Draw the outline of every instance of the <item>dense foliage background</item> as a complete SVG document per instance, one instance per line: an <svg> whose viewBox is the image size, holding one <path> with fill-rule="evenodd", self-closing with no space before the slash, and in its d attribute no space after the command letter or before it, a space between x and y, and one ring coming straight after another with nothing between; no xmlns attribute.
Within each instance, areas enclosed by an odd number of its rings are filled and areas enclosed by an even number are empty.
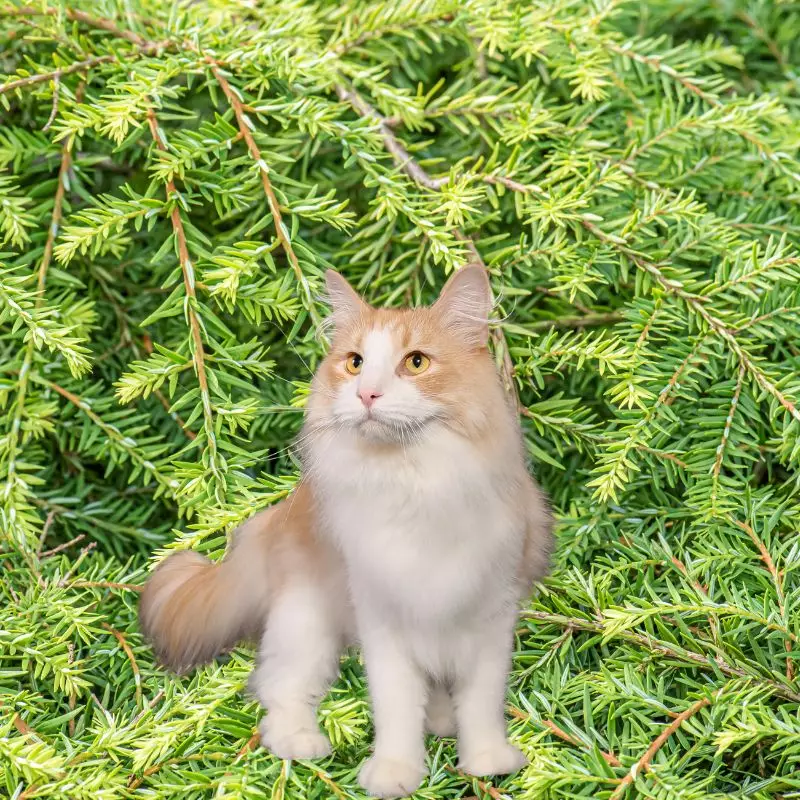
<svg viewBox="0 0 800 800"><path fill-rule="evenodd" d="M427 302L453 268L479 258L489 269L498 302L493 347L510 390L517 392L532 463L559 516L555 574L521 619L509 705L513 737L531 757L530 768L495 785L459 774L453 741L430 743L431 778L418 797L774 798L800 796L798 467L800 463L800 4L760 1L412 0L367 3L290 0L100 0L0 3L0 436L0 794L15 798L360 797L355 777L370 744L370 724L362 670L354 653L322 709L336 755L321 763L282 763L256 746L257 707L241 692L253 658L247 650L180 680L158 670L137 629L136 593L153 561L172 548L194 547L218 558L235 524L288 493L298 474L292 451L310 376L324 349L319 276L333 264L377 303Z"/></svg>

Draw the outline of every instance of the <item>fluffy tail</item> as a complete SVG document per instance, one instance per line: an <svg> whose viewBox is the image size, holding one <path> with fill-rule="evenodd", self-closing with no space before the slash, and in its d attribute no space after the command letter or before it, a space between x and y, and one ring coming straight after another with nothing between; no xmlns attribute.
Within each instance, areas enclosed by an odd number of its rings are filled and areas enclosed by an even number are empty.
<svg viewBox="0 0 800 800"><path fill-rule="evenodd" d="M267 513L263 512L246 523L237 534L232 551L221 563L214 563L193 551L180 551L171 555L157 568L144 587L139 608L140 624L162 664L179 673L206 662L234 646L243 639L260 632L266 617L268 595L263 536Z"/></svg>

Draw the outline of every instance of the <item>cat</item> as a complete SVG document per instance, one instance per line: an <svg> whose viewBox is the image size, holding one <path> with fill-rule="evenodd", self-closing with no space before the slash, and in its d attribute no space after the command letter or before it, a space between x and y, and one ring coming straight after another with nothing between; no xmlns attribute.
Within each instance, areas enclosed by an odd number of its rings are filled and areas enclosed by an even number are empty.
<svg viewBox="0 0 800 800"><path fill-rule="evenodd" d="M398 310L374 309L335 271L326 274L333 329L332 346L313 379L300 446L304 477L286 500L252 518L236 533L229 555L218 565L191 551L174 552L156 569L144 588L139 609L142 628L163 663L179 672L206 661L249 636L260 637L259 656L249 686L268 711L260 726L261 742L280 758L314 759L329 754L330 745L317 723L316 706L337 673L341 651L353 641L362 647L375 725L374 752L361 769L359 783L373 797L397 797L414 792L426 775L424 733L458 737L459 767L473 776L507 774L522 768L527 760L507 739L504 704L518 605L547 572L552 542L552 519L545 498L528 473L516 408L509 401L487 346L492 295L485 269L472 265L456 271L431 307Z"/></svg>

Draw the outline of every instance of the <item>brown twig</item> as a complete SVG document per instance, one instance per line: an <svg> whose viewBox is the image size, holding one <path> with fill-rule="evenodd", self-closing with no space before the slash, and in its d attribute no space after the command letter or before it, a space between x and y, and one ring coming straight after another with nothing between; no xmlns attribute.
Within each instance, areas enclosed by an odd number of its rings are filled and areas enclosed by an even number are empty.
<svg viewBox="0 0 800 800"><path fill-rule="evenodd" d="M135 697L137 705L141 705L142 701L141 676L139 668L133 652L123 634L109 625L108 623L103 622L102 627L114 636L117 640L129 661L133 672L135 689Z"/></svg>
<svg viewBox="0 0 800 800"><path fill-rule="evenodd" d="M698 581L691 578L685 565L681 560L674 556L670 556L671 563L689 580L694 588L699 592L707 597L708 595L708 589Z"/></svg>
<svg viewBox="0 0 800 800"><path fill-rule="evenodd" d="M117 437L122 440L118 430L109 425L98 415L92 410L88 403L72 392L49 380L37 375L35 379L40 383L50 388L69 401L89 417L92 421L112 438ZM127 449L126 451L133 461L144 470L151 474L156 482L174 491L177 482L164 477L155 467L152 463L143 458L134 450Z"/></svg>
<svg viewBox="0 0 800 800"><path fill-rule="evenodd" d="M58 111L59 98L60 94L61 76L61 72L58 75L54 76L53 81L54 84L53 89L52 106L50 115L45 125L42 129L43 132L47 132L51 126L55 119Z"/></svg>
<svg viewBox="0 0 800 800"><path fill-rule="evenodd" d="M783 587L782 577L768 549L748 523L727 516L729 521L746 533L758 550L761 558L765 565L773 581L783 617L787 618L786 596ZM794 681L794 665L790 656L786 664L786 676L789 681ZM784 642L785 649L788 655L792 653L792 642L788 637Z"/></svg>
<svg viewBox="0 0 800 800"><path fill-rule="evenodd" d="M575 738L567 733L556 724L550 720L539 720L538 722L556 736L566 742L574 746L587 750L592 750L591 746ZM611 767L621 767L622 765L614 754L609 752L601 751L601 756ZM510 705L509 713L516 718L522 720L531 721L530 715L518 708Z"/></svg>
<svg viewBox="0 0 800 800"><path fill-rule="evenodd" d="M645 445L640 444L636 445L636 449L647 452L670 461L683 469L688 469L690 465L673 454L663 451L651 448Z"/></svg>
<svg viewBox="0 0 800 800"><path fill-rule="evenodd" d="M593 312L583 315L556 317L552 319L536 321L525 325L526 328L532 330L547 330L551 328L574 328L578 329L586 327L598 326L614 324L624 319L624 315L619 312L598 313Z"/></svg>
<svg viewBox="0 0 800 800"><path fill-rule="evenodd" d="M475 782L482 792L495 800L509 800L509 796L503 793L495 787L488 784L479 778L468 774L456 767L446 764L445 769L452 774L457 776L465 780Z"/></svg>
<svg viewBox="0 0 800 800"><path fill-rule="evenodd" d="M713 96L704 91L695 83L664 63L662 59L656 56L646 56L628 48L623 47L612 42L606 42L607 47L616 54L646 65L657 71L667 75L677 81L686 89L711 105L718 105L719 101Z"/></svg>
<svg viewBox="0 0 800 800"><path fill-rule="evenodd" d="M39 544L37 550L37 557L41 557L42 553L41 552L50 529L57 513L55 509L51 509L46 517L41 536L40 535Z"/></svg>
<svg viewBox="0 0 800 800"><path fill-rule="evenodd" d="M68 642L68 665L72 665L74 661L75 650L73 642ZM71 711L75 709L77 698L74 688L69 695L68 702L68 706ZM74 736L76 724L74 716L71 716L68 725L69 737Z"/></svg>
<svg viewBox="0 0 800 800"><path fill-rule="evenodd" d="M32 736L41 740L43 738L23 720L21 716L18 713L13 716L13 725L20 735L25 736Z"/></svg>
<svg viewBox="0 0 800 800"><path fill-rule="evenodd" d="M79 580L71 583L68 588L102 588L126 590L138 592L143 591L143 585L138 585L114 582L96 581L83 581Z"/></svg>
<svg viewBox="0 0 800 800"><path fill-rule="evenodd" d="M260 742L260 735L257 729L238 752L233 761L234 765L237 763L250 752L258 746Z"/></svg>
<svg viewBox="0 0 800 800"><path fill-rule="evenodd" d="M765 30L750 14L743 10L738 10L734 15L748 25L757 37L762 40L783 71L786 70L786 60L776 42L771 38Z"/></svg>
<svg viewBox="0 0 800 800"><path fill-rule="evenodd" d="M86 70L99 64L111 62L118 58L114 55L106 55L90 58L50 72L32 75L0 86L0 95L14 90L28 87L45 81L54 80L56 87L54 91L53 110L49 119L42 131L48 130L54 119L57 108L59 82L61 77L77 72Z"/></svg>
<svg viewBox="0 0 800 800"><path fill-rule="evenodd" d="M433 178L414 160L405 147L386 122L385 118L356 92L341 85L336 85L335 90L340 99L350 105L360 116L373 120L378 126L386 149L390 154L397 165L413 180L419 185L434 191L439 191L443 185L447 183L450 178Z"/></svg>
<svg viewBox="0 0 800 800"><path fill-rule="evenodd" d="M306 300L308 310L317 333L324 337L322 320L316 308L310 287L300 265L283 221L279 203L272 186L269 176L269 169L256 143L251 130L252 125L247 118L240 99L220 69L217 62L208 55L206 59L214 76L224 93L234 113L241 135L247 146L250 155L258 167L264 192L273 220L276 235L291 265L300 288Z"/></svg>
<svg viewBox="0 0 800 800"><path fill-rule="evenodd" d="M44 741L42 737L24 721L18 713L14 713L12 723L19 734L24 737L34 737L40 741ZM38 789L38 784L33 783L18 795L18 800L28 800Z"/></svg>
<svg viewBox="0 0 800 800"><path fill-rule="evenodd" d="M49 550L39 553L39 558L44 559L50 557L67 549L73 545L81 541L85 538L85 534L80 534L71 540L61 544ZM48 521L55 515L55 511L51 511L48 515Z"/></svg>
<svg viewBox="0 0 800 800"><path fill-rule="evenodd" d="M523 193L546 194L542 188L534 184L524 184L502 175L491 174L493 175L481 175L480 178L483 182L494 185L501 185L515 192Z"/></svg>
<svg viewBox="0 0 800 800"><path fill-rule="evenodd" d="M745 374L744 364L740 363L734 392L731 401L730 407L723 430L721 441L718 447L712 472L714 483L711 495L712 502L716 505L716 497L718 485L718 479L722 468L725 452L729 439L733 421L737 408Z"/></svg>
<svg viewBox="0 0 800 800"><path fill-rule="evenodd" d="M710 698L702 698L676 717L649 746L645 752L625 776L622 781L612 794L610 800L618 800L635 780L639 774L647 771L652 760L670 736L678 730L685 721L711 703Z"/></svg>
<svg viewBox="0 0 800 800"><path fill-rule="evenodd" d="M131 723L132 727L136 725L139 721L148 711L153 709L163 698L165 695L165 691L162 687L154 696L141 710L133 719Z"/></svg>
<svg viewBox="0 0 800 800"><path fill-rule="evenodd" d="M14 603L19 604L20 600L19 596L14 589L14 588L10 579L3 582L4 587L8 589L9 592ZM10 563L7 559L0 562L0 566L4 568L5 571L10 571L11 569Z"/></svg>
<svg viewBox="0 0 800 800"><path fill-rule="evenodd" d="M329 774L320 769L313 766L312 763L311 767L318 779L322 781L334 794L340 800L347 800L352 796L347 793L333 780Z"/></svg>
<svg viewBox="0 0 800 800"><path fill-rule="evenodd" d="M66 585L70 577L74 574L78 567L89 553L96 548L97 544L96 542L91 542L83 548L82 548L76 560L71 565L67 572L62 577L57 584L61 589Z"/></svg>
<svg viewBox="0 0 800 800"><path fill-rule="evenodd" d="M193 359L200 389L204 419L211 464L216 471L217 447L214 432L214 422L205 363L205 353L200 325L194 306L197 302L195 288L195 274L190 260L187 241L178 205L174 202L170 215L173 231L178 245L179 257L187 300L186 310L193 344ZM152 137L157 148L166 152L167 147L159 128L153 109L149 107L147 113L147 117ZM177 193L174 181L170 178L166 183L167 200L172 200Z"/></svg>
<svg viewBox="0 0 800 800"><path fill-rule="evenodd" d="M38 7L23 6L19 7L5 7L0 10L0 15L25 17L26 16L58 16L62 14L68 19L110 33L116 37L124 39L140 46L156 46L156 43L148 40L134 32L121 29L111 20L103 18L94 17L86 12L68 7Z"/></svg>

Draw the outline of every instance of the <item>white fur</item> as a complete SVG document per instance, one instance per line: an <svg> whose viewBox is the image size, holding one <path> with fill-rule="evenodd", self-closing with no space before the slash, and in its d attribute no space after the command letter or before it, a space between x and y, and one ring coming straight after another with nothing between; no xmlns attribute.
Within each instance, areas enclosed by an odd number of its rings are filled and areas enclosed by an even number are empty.
<svg viewBox="0 0 800 800"><path fill-rule="evenodd" d="M280 594L270 610L259 650L259 664L250 679L250 688L270 713L262 720L260 731L262 743L281 758L307 759L321 757L330 754L330 743L317 727L316 706L336 674L342 642L338 632L341 627L335 617L336 609L331 607L328 588L301 583Z"/></svg>
<svg viewBox="0 0 800 800"><path fill-rule="evenodd" d="M343 554L368 675L376 728L375 752L361 772L361 783L370 794L388 798L414 790L425 772L424 734L430 686L436 684L429 718L448 716L440 686L450 687L455 708L461 761L466 769L487 775L514 771L525 762L521 753L507 743L503 711L519 589L514 574L522 552L525 520L507 495L517 464L494 463L465 438L436 420L437 407L395 372L398 357L387 334L378 330L367 337L360 380L381 391L370 421L356 394L359 381L346 381L334 403L335 423L312 437L309 452L316 494L330 536ZM427 424L424 437L409 436L403 447L379 448L371 426L410 433Z"/></svg>

